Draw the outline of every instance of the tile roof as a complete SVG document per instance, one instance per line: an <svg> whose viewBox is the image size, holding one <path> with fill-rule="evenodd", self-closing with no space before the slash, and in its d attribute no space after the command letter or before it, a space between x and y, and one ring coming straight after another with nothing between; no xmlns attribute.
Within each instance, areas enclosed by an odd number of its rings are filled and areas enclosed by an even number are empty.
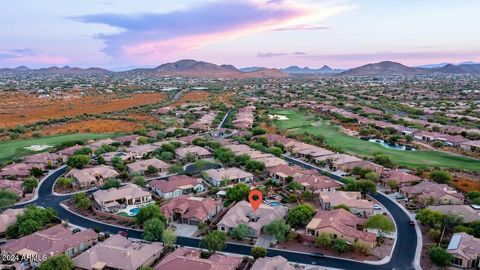
<svg viewBox="0 0 480 270"><path fill-rule="evenodd" d="M126 270L136 270L153 257L162 252L163 248L160 242L154 242L150 244L129 241L128 239L120 235L116 234L101 242L84 252L75 258L73 260L75 266L84 269L92 269L96 266L106 266L110 268Z"/></svg>

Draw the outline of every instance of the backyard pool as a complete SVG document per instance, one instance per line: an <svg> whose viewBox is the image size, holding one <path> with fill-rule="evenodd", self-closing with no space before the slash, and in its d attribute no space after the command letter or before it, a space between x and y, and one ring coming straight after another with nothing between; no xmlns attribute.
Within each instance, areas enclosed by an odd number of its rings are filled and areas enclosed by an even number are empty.
<svg viewBox="0 0 480 270"><path fill-rule="evenodd" d="M140 212L140 208L133 208L129 210L129 216L135 216Z"/></svg>
<svg viewBox="0 0 480 270"><path fill-rule="evenodd" d="M274 201L273 202L269 202L268 205L273 207L277 207L281 206L281 203Z"/></svg>

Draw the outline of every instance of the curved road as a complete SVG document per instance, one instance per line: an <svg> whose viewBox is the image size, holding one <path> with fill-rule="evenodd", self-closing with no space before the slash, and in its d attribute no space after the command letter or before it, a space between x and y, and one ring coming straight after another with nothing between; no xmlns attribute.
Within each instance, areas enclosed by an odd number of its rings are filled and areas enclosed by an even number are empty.
<svg viewBox="0 0 480 270"><path fill-rule="evenodd" d="M412 263L415 255L416 245L416 233L413 226L408 226L409 217L399 206L386 197L380 194L372 195L390 211L393 216L397 225L397 239L393 255L389 263L381 265L377 265L337 258L330 257L320 258L314 258L304 253L274 249L268 249L268 255L273 256L280 255L293 262L305 264L311 264L342 269L353 269L357 270L370 269L374 270L393 269L414 269ZM41 183L39 187L37 199L27 203L15 205L16 208L24 206L28 204L33 204L45 207L50 207L56 210L59 218L77 226L85 228L98 229L103 232L116 233L119 231L128 231L129 237L141 239L142 232L138 230L124 228L106 224L92 220L66 210L59 204L63 201L71 197L71 195L57 195L53 194L53 187L57 179L66 172L66 167L63 167L46 177ZM251 255L251 246L231 243L228 243L225 252L246 255ZM196 238L182 237L177 237L177 244L183 246L200 247L200 239Z"/></svg>

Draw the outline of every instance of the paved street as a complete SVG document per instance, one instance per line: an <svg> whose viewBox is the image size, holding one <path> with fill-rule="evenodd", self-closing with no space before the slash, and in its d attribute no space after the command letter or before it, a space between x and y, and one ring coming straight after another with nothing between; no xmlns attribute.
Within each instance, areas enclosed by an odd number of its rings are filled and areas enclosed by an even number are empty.
<svg viewBox="0 0 480 270"><path fill-rule="evenodd" d="M312 264L341 269L354 269L358 270L369 269L375 270L386 269L414 269L412 263L415 255L416 243L417 240L415 228L408 225L409 217L402 209L388 198L380 194L373 195L373 197L389 210L395 220L398 230L398 240L396 243L392 257L389 263L381 265L377 265L337 258L330 257L320 258L313 258L309 254L284 250L268 249L268 256L275 256L280 255L293 262L307 264ZM72 195L67 195L57 196L52 193L54 184L59 177L67 170L64 167L46 177L40 184L38 194L38 199L29 203L45 207L51 207L56 210L60 218L72 224L85 228L98 229L103 232L116 233L119 231L127 231L130 237L142 239L142 232L138 230L129 229L107 224L92 220L71 212L62 207L60 203ZM246 255L250 255L251 246L231 243L228 243L225 252ZM183 246L200 247L201 239L189 237L177 236L177 244ZM308 166L302 163L302 166L308 167ZM26 204L13 207L21 207Z"/></svg>

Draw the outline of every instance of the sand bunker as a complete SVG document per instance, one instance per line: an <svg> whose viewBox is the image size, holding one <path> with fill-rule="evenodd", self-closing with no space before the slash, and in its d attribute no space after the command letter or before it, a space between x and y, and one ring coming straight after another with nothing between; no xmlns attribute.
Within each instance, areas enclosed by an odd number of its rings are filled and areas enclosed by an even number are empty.
<svg viewBox="0 0 480 270"><path fill-rule="evenodd" d="M32 145L28 147L25 147L25 149L26 149L37 152L38 151L42 151L49 148L53 147L54 146L46 145Z"/></svg>
<svg viewBox="0 0 480 270"><path fill-rule="evenodd" d="M289 118L283 115L268 115L269 119L277 120L286 121L284 120L289 120Z"/></svg>

